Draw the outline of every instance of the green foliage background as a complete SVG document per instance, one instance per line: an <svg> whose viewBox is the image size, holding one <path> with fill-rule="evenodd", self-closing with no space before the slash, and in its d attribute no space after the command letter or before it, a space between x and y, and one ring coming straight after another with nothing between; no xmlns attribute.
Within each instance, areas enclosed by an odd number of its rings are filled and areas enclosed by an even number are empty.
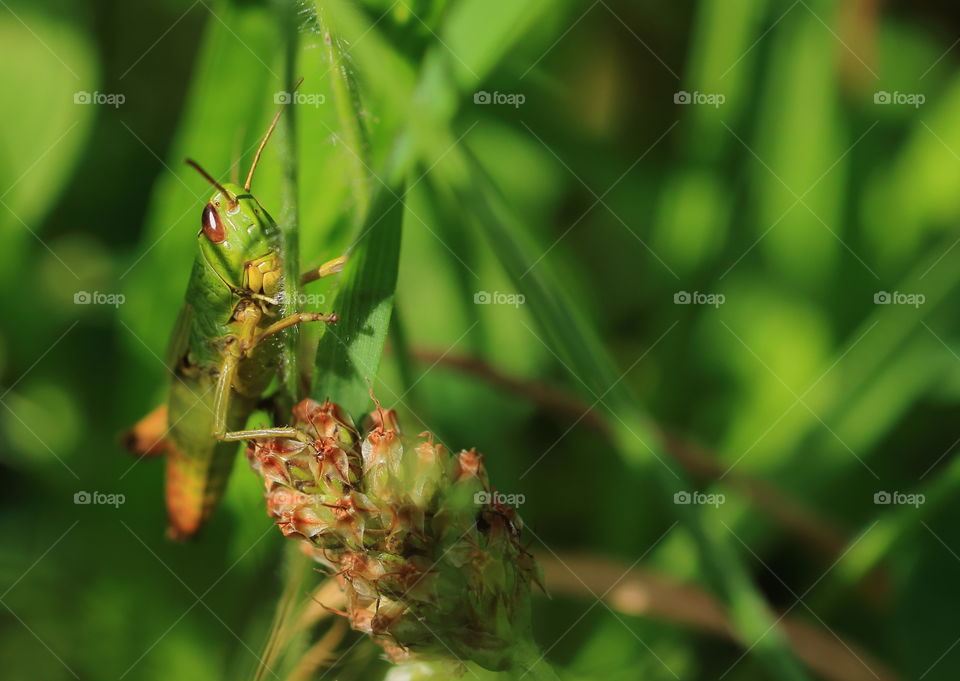
<svg viewBox="0 0 960 681"><path fill-rule="evenodd" d="M314 392L363 407L384 334L389 340L373 389L413 432L428 427L453 448L478 446L500 490L526 495L522 511L534 548L549 556L598 555L705 587L727 606L742 645L671 621L624 614L565 592L536 601L536 636L565 679L778 679L811 676L771 625L781 612L869 653L905 679L954 679L960 666L958 485L956 414L960 385L956 292L960 271L960 90L957 10L931 2L703 0L680 3L616 0L319 0L315 3L197 0L109 1L9 0L0 4L2 127L0 131L0 286L5 293L0 331L0 656L3 679L244 679L252 676L285 582L284 545L264 514L257 482L239 460L226 502L198 542L176 546L163 538L162 464L128 458L117 435L164 398L164 347L184 292L207 186L180 161L189 154L220 178L246 166L283 90L303 75L302 95L266 152L253 188L262 202L296 231L303 268L344 253L365 253L365 272L310 288L312 308L370 309L369 326L358 325L352 376L329 370L342 356L330 335L322 339ZM349 636L328 679L382 678L376 648ZM780 508L800 508L829 546L798 537L750 491L760 484ZM465 356L550 397L538 401L449 365ZM674 437L702 448L710 473L682 470ZM726 496L720 507L675 504L673 494L698 490ZM119 508L72 503L83 490L125 495ZM879 492L923 493L921 506L874 504ZM75 304L82 291L124 295L121 306ZM475 304L480 293L523 294L520 305ZM723 295L721 305L676 304L681 292ZM77 103L78 92L123 96L120 105ZM875 303L880 292L924 297L921 305ZM390 273L403 223L395 292Z"/></svg>

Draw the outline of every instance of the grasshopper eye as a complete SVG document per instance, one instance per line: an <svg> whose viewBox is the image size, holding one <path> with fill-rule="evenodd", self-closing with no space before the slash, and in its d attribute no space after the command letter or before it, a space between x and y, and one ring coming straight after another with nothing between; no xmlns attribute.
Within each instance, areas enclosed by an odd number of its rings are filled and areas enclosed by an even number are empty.
<svg viewBox="0 0 960 681"><path fill-rule="evenodd" d="M202 232L209 241L213 243L220 243L224 241L225 237L225 231L220 217L217 211L213 205L208 203L203 210L201 222L202 224Z"/></svg>

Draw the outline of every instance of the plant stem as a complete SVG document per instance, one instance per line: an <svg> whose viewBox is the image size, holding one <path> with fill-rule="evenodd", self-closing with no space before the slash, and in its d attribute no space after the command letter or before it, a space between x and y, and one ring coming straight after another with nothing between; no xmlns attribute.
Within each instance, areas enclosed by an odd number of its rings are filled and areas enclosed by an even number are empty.
<svg viewBox="0 0 960 681"><path fill-rule="evenodd" d="M284 308L284 315L298 312L300 266L299 247L299 171L297 153L296 106L286 106L276 143L281 161L282 174L281 185L281 207L278 223L282 241L283 263L286 284ZM278 24L284 43L283 61L284 65L285 88L292 87L296 80L298 47L297 15L298 5L294 0L283 0L278 7ZM298 365L300 335L299 328L293 327L284 334L285 354L285 364L282 368L284 385L291 400L298 399L300 394L299 379L300 373Z"/></svg>

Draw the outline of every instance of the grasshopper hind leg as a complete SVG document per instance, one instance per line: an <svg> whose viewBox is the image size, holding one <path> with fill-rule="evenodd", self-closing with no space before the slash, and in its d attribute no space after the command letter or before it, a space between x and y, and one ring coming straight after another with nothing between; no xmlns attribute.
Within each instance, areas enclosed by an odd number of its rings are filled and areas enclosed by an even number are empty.
<svg viewBox="0 0 960 681"><path fill-rule="evenodd" d="M166 439L169 432L166 404L162 404L144 417L136 424L121 435L121 443L123 447L132 453L142 457L151 457L161 454L167 450L168 444Z"/></svg>

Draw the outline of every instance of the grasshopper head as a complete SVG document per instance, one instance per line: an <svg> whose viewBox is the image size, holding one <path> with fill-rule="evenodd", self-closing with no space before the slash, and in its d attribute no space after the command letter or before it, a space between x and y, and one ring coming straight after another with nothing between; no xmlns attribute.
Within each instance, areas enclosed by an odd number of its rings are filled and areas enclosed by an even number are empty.
<svg viewBox="0 0 960 681"><path fill-rule="evenodd" d="M217 191L203 210L200 231L198 235L200 250L206 262L224 282L236 289L246 286L250 280L247 268L251 261L261 259L274 251L278 238L276 224L250 192L253 175L265 146L277 124L283 110L282 106L274 117L258 147L243 187L232 183L221 184L192 159L186 159L187 163L196 169ZM292 89L299 87L302 77ZM263 277L257 276L261 286Z"/></svg>
<svg viewBox="0 0 960 681"><path fill-rule="evenodd" d="M238 185L226 183L211 198L202 211L200 229L197 236L200 251L208 265L227 283L236 289L244 285L244 274L248 261L269 254L275 248L276 228L273 220L252 194Z"/></svg>

